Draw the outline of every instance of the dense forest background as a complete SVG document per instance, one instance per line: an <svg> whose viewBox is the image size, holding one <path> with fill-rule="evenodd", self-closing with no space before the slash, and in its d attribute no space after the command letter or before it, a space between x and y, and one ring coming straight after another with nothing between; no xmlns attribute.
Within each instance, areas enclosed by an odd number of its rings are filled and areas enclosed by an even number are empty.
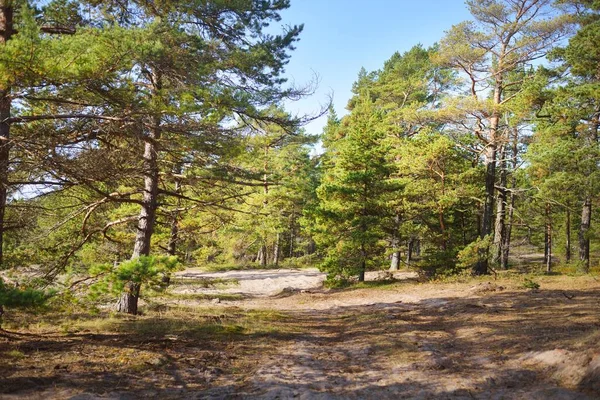
<svg viewBox="0 0 600 400"><path fill-rule="evenodd" d="M595 0L467 0L472 20L451 27L433 48L416 45L408 51L395 53L376 71L360 70L344 118L330 108L305 117L292 115L284 109L285 102L310 95L314 88L289 86L283 71L303 26L286 27L281 34L266 33L269 24L280 20L279 13L290 5L288 0L206 1L54 1L41 3L19 0L2 0L0 6L0 262L7 278L0 282L0 306L37 304L54 294L88 293L94 298L119 296L118 310L135 314L143 286L164 287L175 269L198 266L320 266L333 285L363 278L366 270L416 268L428 277L465 273L485 274L515 267L512 251L517 247L543 253L546 272L566 263L584 274L598 264L597 220L599 195L600 57L600 3ZM303 125L326 112L329 120L320 138L306 134Z"/></svg>

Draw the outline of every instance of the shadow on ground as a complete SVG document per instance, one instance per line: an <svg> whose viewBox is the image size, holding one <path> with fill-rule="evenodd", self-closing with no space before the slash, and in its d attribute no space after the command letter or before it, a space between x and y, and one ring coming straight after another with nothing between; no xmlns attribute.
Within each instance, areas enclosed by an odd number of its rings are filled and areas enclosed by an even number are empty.
<svg viewBox="0 0 600 400"><path fill-rule="evenodd" d="M432 298L409 304L380 303L367 306L340 307L332 310L250 314L239 309L222 309L222 314L198 316L191 310L189 315L165 315L120 320L95 332L77 329L70 333L48 332L41 336L0 334L0 397L5 398L112 398L329 398L516 399L573 399L600 398L600 320L598 312L600 290L569 291L569 298L562 291L502 292L467 298Z"/></svg>

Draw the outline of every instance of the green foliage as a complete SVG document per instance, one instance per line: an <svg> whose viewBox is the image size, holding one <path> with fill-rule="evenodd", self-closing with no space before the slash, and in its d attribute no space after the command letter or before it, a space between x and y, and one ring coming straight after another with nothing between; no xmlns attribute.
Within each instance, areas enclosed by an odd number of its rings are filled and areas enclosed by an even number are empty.
<svg viewBox="0 0 600 400"><path fill-rule="evenodd" d="M515 197L514 236L526 237L532 245L540 244L547 218L541 209L551 203L554 230L565 228L567 211L573 216L572 232L578 229L575 215L584 199L596 199L600 190L598 136L599 84L599 22L597 1L564 0L559 3L577 7L577 14L561 14L550 8L552 1L468 0L467 5L474 19L452 27L438 45L428 48L418 45L403 53L396 52L376 71L360 70L348 107L349 114L340 119L332 108L322 138L324 154L311 156L316 139L302 130L303 118L295 118L282 108L283 102L306 91L285 86L284 69L303 26L288 27L278 36L268 27L290 5L288 0L206 1L85 1L86 15L79 1L53 0L34 8L28 1L16 2L16 34L4 45L0 59L0 87L17 94L11 116L24 120L12 123L10 164L3 268L33 265L50 276L66 271L78 276L96 276L92 294L121 293L127 284L161 286L162 278L182 266L165 254L177 254L185 265L213 268L295 267L320 263L331 285L347 285L369 269L384 269L392 254L405 260L411 243L418 241L422 250L410 263L428 275L441 276L463 272L490 255L491 235L476 240L481 226L482 204L495 202L501 185L499 177L485 188L487 148L514 145L504 160L495 160L498 171L510 164L507 183ZM141 206L155 213L148 228L150 255L114 265L130 256ZM531 67L531 61L543 57L556 39L562 38L565 19L575 23L578 29L565 48L553 52L556 69ZM37 294L4 285L0 304L37 304ZM146 145L152 145L156 164L147 166ZM156 192L139 186L154 176ZM594 224L581 237L595 239ZM555 243L564 242L564 233L554 233ZM27 181L55 182L30 186ZM143 194L156 193L150 202Z"/></svg>
<svg viewBox="0 0 600 400"><path fill-rule="evenodd" d="M90 268L90 274L97 277L97 281L89 287L92 298L97 298L101 295L107 293L117 295L123 292L126 285L130 283L148 286L155 289L159 289L163 287L163 277L168 276L173 272L182 269L182 264L178 261L177 257L171 256L141 256L141 257L123 262L117 265L109 264L99 264Z"/></svg>
<svg viewBox="0 0 600 400"><path fill-rule="evenodd" d="M463 268L472 268L473 265L484 260L489 259L492 240L492 235L488 235L483 238L478 238L469 244L462 250L458 254L458 267Z"/></svg>
<svg viewBox="0 0 600 400"><path fill-rule="evenodd" d="M525 278L522 284L522 287L526 289L537 290L540 288L540 284L528 278Z"/></svg>
<svg viewBox="0 0 600 400"><path fill-rule="evenodd" d="M420 275L423 275L427 278L443 278L459 274L465 271L465 268L457 264L457 250L455 249L441 250L433 248L425 251L422 259L415 265Z"/></svg>
<svg viewBox="0 0 600 400"><path fill-rule="evenodd" d="M329 140L331 156L324 161L324 175L317 192L319 207L315 210L312 229L316 243L326 254L320 268L328 273L330 279L345 279L351 276L361 275L367 269L377 268L381 266L382 242L385 237L384 225L388 223L389 211L385 206L384 195L398 188L387 180L391 171L386 157L387 149L383 140L385 136L382 121L382 115L367 98L360 102L349 116L343 120L337 129L327 133L335 137Z"/></svg>
<svg viewBox="0 0 600 400"><path fill-rule="evenodd" d="M3 307L10 308L32 308L39 307L45 304L46 301L56 293L52 291L44 291L32 288L22 288L7 284L0 278L0 311Z"/></svg>

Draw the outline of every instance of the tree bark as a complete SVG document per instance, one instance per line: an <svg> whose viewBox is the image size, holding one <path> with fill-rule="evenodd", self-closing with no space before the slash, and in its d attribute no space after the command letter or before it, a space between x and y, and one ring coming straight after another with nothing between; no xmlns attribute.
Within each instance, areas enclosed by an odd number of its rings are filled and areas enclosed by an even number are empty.
<svg viewBox="0 0 600 400"><path fill-rule="evenodd" d="M550 273L552 265L552 228L551 213L550 204L547 203L545 210L546 223L545 230L545 261L546 273Z"/></svg>
<svg viewBox="0 0 600 400"><path fill-rule="evenodd" d="M169 255L174 256L176 255L176 251L179 233L179 211L174 211L171 217L171 228L168 246L167 251ZM175 178L175 193L181 194L181 182L180 178ZM179 164L175 166L173 171L175 175L180 175L182 171L181 165ZM176 206L177 210L181 205L181 199L178 197Z"/></svg>
<svg viewBox="0 0 600 400"><path fill-rule="evenodd" d="M390 266L390 271L397 271L399 270L400 258L400 251L395 249L392 255Z"/></svg>
<svg viewBox="0 0 600 400"><path fill-rule="evenodd" d="M500 268L507 271L509 267L508 263L510 252L512 230L514 214L514 201L515 203L514 193L511 191L508 195L507 214L505 226L505 229L502 246L502 250L500 260Z"/></svg>
<svg viewBox="0 0 600 400"><path fill-rule="evenodd" d="M492 224L494 212L495 188L496 164L496 144L490 143L487 148L486 157L485 199L482 218L481 219L481 227L480 238L483 239L487 236L492 234ZM483 253L480 256L481 260L475 264L474 273L478 275L483 275L488 273L488 265L489 261L487 255ZM487 249L483 251L487 253Z"/></svg>
<svg viewBox="0 0 600 400"><path fill-rule="evenodd" d="M400 214L396 214L394 218L394 226L392 232L391 244L393 253L392 254L390 269L391 271L395 271L399 270L400 258L400 252L399 245L400 241L399 234Z"/></svg>
<svg viewBox="0 0 600 400"><path fill-rule="evenodd" d="M0 87L0 267L3 263L3 242L5 226L5 214L7 202L10 147L10 123L8 122L11 116L12 99L10 87ZM0 0L0 46L4 46L11 38L14 32L13 21L13 11L12 2L4 0Z"/></svg>
<svg viewBox="0 0 600 400"><path fill-rule="evenodd" d="M142 204L139 216L133 250L131 259L135 259L141 256L147 256L150 254L151 240L154 230L156 218L156 212L158 201L159 180L158 153L159 149L157 143L161 136L161 116L154 116L152 119L152 126L148 131L144 144L143 165L144 187L142 198ZM130 281L127 285L127 292L123 294L117 306L117 311L135 315L137 312L137 305L141 286ZM152 81L156 84L154 88L157 91L161 89L161 78L159 74L154 73Z"/></svg>
<svg viewBox="0 0 600 400"><path fill-rule="evenodd" d="M504 240L502 246L502 253L500 263L500 268L507 271L509 266L508 264L510 251L514 214L515 194L514 190L517 186L516 175L515 175L518 165L518 132L517 128L514 128L514 134L512 144L512 166L510 190L507 192L506 197L507 201L505 223L505 229Z"/></svg>
<svg viewBox="0 0 600 400"><path fill-rule="evenodd" d="M261 266L266 266L267 264L268 253L267 252L267 248L265 244L263 244L260 249L259 252L258 261Z"/></svg>
<svg viewBox="0 0 600 400"><path fill-rule="evenodd" d="M359 282L363 282L365 281L366 263L367 258L367 254L364 242L362 243L361 244L361 265L359 273L358 280Z"/></svg>
<svg viewBox="0 0 600 400"><path fill-rule="evenodd" d="M293 258L294 256L294 250L295 232L294 228L295 212L292 213L292 214L290 226L290 235L289 254L289 258Z"/></svg>
<svg viewBox="0 0 600 400"><path fill-rule="evenodd" d="M465 217L465 213L466 212L462 211L460 213L461 226L462 242L463 246L467 246L468 242L467 241L467 234Z"/></svg>
<svg viewBox="0 0 600 400"><path fill-rule="evenodd" d="M571 213L569 208L567 206L566 213L566 221L565 232L566 236L565 251L565 256L566 262L568 265L571 261Z"/></svg>
<svg viewBox="0 0 600 400"><path fill-rule="evenodd" d="M279 250L280 244L280 233L277 233L273 251L273 265L278 266L279 264L280 248Z"/></svg>
<svg viewBox="0 0 600 400"><path fill-rule="evenodd" d="M506 157L506 146L502 144L500 151L500 174L498 195L496 201L496 213L493 246L493 259L492 263L495 267L500 265L503 252L503 246L505 241L506 231L505 218L506 220L507 188L507 173L505 157Z"/></svg>
<svg viewBox="0 0 600 400"><path fill-rule="evenodd" d="M137 230L134 245L134 249L132 255L132 259L150 254L151 239L154 229L156 214L157 202L159 183L159 172L157 162L157 154L158 150L154 141L160 137L160 130L158 128L153 130L144 146L144 189L142 199L142 206L138 220Z"/></svg>
<svg viewBox="0 0 600 400"><path fill-rule="evenodd" d="M176 256L177 250L177 243L179 239L179 211L174 211L171 216L171 220L170 233L169 240L167 248L167 253L171 256ZM179 178L175 178L175 192L179 194L181 193L181 181ZM162 283L166 286L170 285L170 274L165 274L162 279ZM174 169L174 174L177 175L181 174L182 169L180 164L177 164ZM181 198L177 198L176 208L179 209L181 202Z"/></svg>
<svg viewBox="0 0 600 400"><path fill-rule="evenodd" d="M133 315L137 315L138 311L138 302L141 286L142 285L131 282L128 282L125 286L125 292L121 296L117 304L117 312L124 312Z"/></svg>
<svg viewBox="0 0 600 400"><path fill-rule="evenodd" d="M494 215L495 188L498 139L498 130L500 123L500 111L493 111L489 119L489 133L486 145L486 166L485 189L485 199L481 227L480 239L484 239L487 236L492 234L492 226ZM482 249L486 254L480 254L480 260L475 266L474 273L478 275L483 275L488 273L488 249ZM496 77L496 81L493 94L493 101L495 105L500 105L502 100L503 85L502 72ZM498 61L497 69L502 71L502 55Z"/></svg>
<svg viewBox="0 0 600 400"><path fill-rule="evenodd" d="M314 254L317 250L317 246L315 241L311 238L310 237L306 246L306 250L304 255L310 255Z"/></svg>
<svg viewBox="0 0 600 400"><path fill-rule="evenodd" d="M587 197L584 202L582 208L581 221L578 238L579 240L579 257L581 264L583 272L589 272L590 264L590 244L589 231L591 226L592 206L591 198Z"/></svg>
<svg viewBox="0 0 600 400"><path fill-rule="evenodd" d="M366 264L366 260L363 259L362 263L361 264L361 269L359 272L358 281L360 282L364 282L365 280Z"/></svg>

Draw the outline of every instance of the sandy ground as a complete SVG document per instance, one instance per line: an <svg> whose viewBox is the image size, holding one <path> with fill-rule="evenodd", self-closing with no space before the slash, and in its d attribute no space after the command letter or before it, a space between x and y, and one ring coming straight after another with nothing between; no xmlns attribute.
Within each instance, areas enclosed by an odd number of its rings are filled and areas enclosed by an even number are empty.
<svg viewBox="0 0 600 400"><path fill-rule="evenodd" d="M250 270L215 272L210 273L195 269L189 269L178 273L174 276L184 281L204 280L208 282L212 281L237 282L223 287L218 287L219 285L204 287L200 285L187 285L175 289L174 293L220 294L218 293L238 294L246 298L267 297L279 295L286 292L318 290L322 288L326 275L315 268L310 269L282 269L260 270ZM414 272L396 271L392 273L374 272L366 272L365 281L375 281L386 277L397 279L415 279L418 275Z"/></svg>
<svg viewBox="0 0 600 400"><path fill-rule="evenodd" d="M324 290L320 286L324 276L315 270L234 271L208 274L188 269L177 276L184 284L172 289L177 293L239 293L244 299L213 304L209 298L186 304L201 313L207 306L217 310L215 316L207 317L217 327L237 315L276 310L272 319L250 320L250 324L269 324L248 335L192 336L153 333L152 325L162 323L166 317L132 321L137 325L147 322L149 331L142 337L81 334L61 336L55 345L24 338L8 343L27 354L14 371L0 370L0 398L12 399L33 398L110 399L150 398L221 399L530 399L568 400L600 398L600 283L594 277L537 277L541 290L525 290L517 280L452 283L417 283L411 273L398 274L403 280L395 284L362 289ZM87 371L78 367L85 360L112 351L114 340L138 358L149 357L145 364L154 364L152 356L164 360L149 368L125 373L116 367L111 373L89 363ZM26 371L53 357L61 362L49 372L40 368L33 376ZM210 280L235 280L238 284L218 285L195 285ZM78 355L67 361L66 353Z"/></svg>

